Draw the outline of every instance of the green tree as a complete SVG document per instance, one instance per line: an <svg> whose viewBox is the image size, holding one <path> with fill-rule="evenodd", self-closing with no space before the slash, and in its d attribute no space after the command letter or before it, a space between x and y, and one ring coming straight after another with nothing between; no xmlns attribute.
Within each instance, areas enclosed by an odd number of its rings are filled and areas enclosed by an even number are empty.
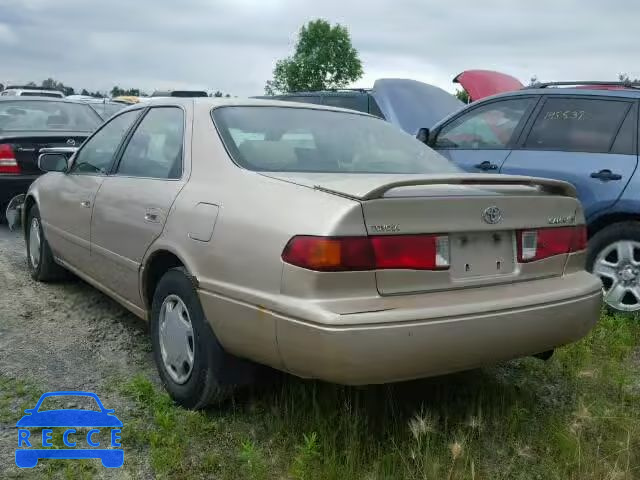
<svg viewBox="0 0 640 480"><path fill-rule="evenodd" d="M218 90L219 91L217 91L213 94L213 98L214 97L220 98L218 97L223 97L223 93L222 92Z"/></svg>
<svg viewBox="0 0 640 480"><path fill-rule="evenodd" d="M463 89L461 90L456 90L455 95L456 97L464 103L467 104L471 102L470 97L467 91Z"/></svg>
<svg viewBox="0 0 640 480"><path fill-rule="evenodd" d="M273 73L273 79L266 82L265 93L269 95L299 91L319 90L341 88L361 78L363 74L363 68L357 51L353 46L347 29L339 24L333 26L325 20L320 19L310 22L301 28L293 55L277 61Z"/></svg>

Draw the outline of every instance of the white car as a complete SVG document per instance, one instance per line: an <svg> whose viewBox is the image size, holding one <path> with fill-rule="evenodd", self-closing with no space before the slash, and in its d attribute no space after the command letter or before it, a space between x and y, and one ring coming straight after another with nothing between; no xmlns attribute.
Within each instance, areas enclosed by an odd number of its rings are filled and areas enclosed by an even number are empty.
<svg viewBox="0 0 640 480"><path fill-rule="evenodd" d="M63 93L57 90L39 87L21 86L10 86L1 92L0 91L0 96L36 96L47 97L64 98L65 96Z"/></svg>

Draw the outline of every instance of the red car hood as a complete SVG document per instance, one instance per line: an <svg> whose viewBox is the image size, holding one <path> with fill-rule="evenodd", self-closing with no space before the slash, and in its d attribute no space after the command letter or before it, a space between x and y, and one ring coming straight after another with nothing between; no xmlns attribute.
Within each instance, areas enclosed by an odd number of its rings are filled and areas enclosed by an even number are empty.
<svg viewBox="0 0 640 480"><path fill-rule="evenodd" d="M453 82L458 83L466 90L473 102L482 98L500 93L522 89L525 86L516 78L503 73L487 70L468 70L461 73L454 78Z"/></svg>

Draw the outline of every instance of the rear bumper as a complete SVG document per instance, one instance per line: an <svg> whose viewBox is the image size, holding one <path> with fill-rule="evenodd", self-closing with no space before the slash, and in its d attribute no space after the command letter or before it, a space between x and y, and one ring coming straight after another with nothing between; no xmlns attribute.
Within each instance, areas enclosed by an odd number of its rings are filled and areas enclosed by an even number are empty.
<svg viewBox="0 0 640 480"><path fill-rule="evenodd" d="M0 207L4 207L14 196L26 193L32 182L40 176L38 175L0 174ZM4 214L4 210L0 213Z"/></svg>
<svg viewBox="0 0 640 480"><path fill-rule="evenodd" d="M429 295L425 295L425 303L421 309L410 308L411 320L385 323L380 323L379 318L386 312L364 312L357 315L357 325L337 325L317 324L276 314L277 345L284 369L299 376L352 385L386 383L444 374L538 353L575 341L585 336L596 323L600 313L602 296L600 281L584 271L561 278L560 282L550 282L550 287L554 289L549 301L530 304L525 296L507 300L521 300L521 306L499 309L501 301L497 301L495 310L448 316L441 316L441 307L429 307ZM407 317L408 310L388 312L390 317ZM558 284L564 284L564 289L558 290Z"/></svg>

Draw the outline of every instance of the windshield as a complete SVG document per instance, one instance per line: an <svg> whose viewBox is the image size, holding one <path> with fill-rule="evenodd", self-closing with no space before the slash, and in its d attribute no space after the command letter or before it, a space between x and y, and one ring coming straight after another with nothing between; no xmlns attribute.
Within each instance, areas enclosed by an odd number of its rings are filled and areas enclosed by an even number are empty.
<svg viewBox="0 0 640 480"><path fill-rule="evenodd" d="M460 171L452 163L416 139L384 121L373 117L343 112L301 108L259 106L255 107L221 107L212 111L213 118L234 161L244 168L258 171L348 173L395 173L399 174L450 173Z"/></svg>
<svg viewBox="0 0 640 480"><path fill-rule="evenodd" d="M0 130L21 131L47 131L54 130L77 131L92 131L102 122L98 114L86 104L80 104L50 101L24 100L9 100L0 102Z"/></svg>

